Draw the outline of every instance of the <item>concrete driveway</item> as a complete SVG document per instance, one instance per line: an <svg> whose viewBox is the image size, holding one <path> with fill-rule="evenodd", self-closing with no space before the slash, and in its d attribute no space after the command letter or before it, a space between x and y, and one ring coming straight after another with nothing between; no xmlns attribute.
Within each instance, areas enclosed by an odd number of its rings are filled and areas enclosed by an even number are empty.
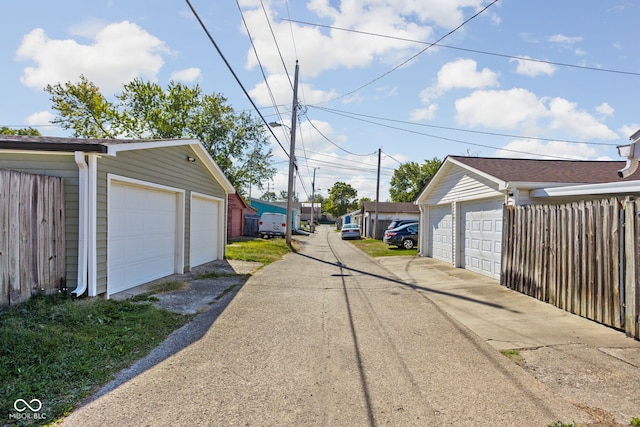
<svg viewBox="0 0 640 427"><path fill-rule="evenodd" d="M339 238L332 228L320 226L315 234L303 239L303 250L256 272L204 332L180 351L154 364L70 415L63 421L64 426L181 425L288 425L351 426L355 425L440 426L444 425L545 426L560 420L588 425L599 419L503 356L484 339L433 302L429 290L417 288L416 282L403 279ZM492 307L492 302L471 301L479 307Z"/></svg>

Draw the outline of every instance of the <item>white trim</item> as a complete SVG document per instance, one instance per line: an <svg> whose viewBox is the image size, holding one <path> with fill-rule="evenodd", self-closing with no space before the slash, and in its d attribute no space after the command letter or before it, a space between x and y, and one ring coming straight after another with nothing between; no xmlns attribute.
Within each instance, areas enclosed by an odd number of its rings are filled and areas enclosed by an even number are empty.
<svg viewBox="0 0 640 427"><path fill-rule="evenodd" d="M543 198L549 197L577 196L611 194L617 194L640 193L640 181L635 180L633 181L611 182L609 183L576 185L561 187L555 187L539 188L531 191L530 196Z"/></svg>
<svg viewBox="0 0 640 427"><path fill-rule="evenodd" d="M122 143L104 143L107 147L107 155L116 156L118 152L123 151L170 147L187 145L200 144L199 140L195 139L171 139L169 140L141 140L138 142L129 142L129 141Z"/></svg>
<svg viewBox="0 0 640 427"><path fill-rule="evenodd" d="M106 294L108 299L110 296L109 279L110 275L109 250L109 240L108 235L111 219L109 213L109 205L111 198L111 191L113 182L126 184L144 188L151 188L157 190L173 193L177 195L176 228L176 236L174 264L174 272L180 274L184 273L185 239L185 190L179 188L171 187L155 183L108 173L107 178L107 237L106 241L107 245L106 251L107 273L107 287Z"/></svg>
<svg viewBox="0 0 640 427"><path fill-rule="evenodd" d="M196 139L173 139L171 140L161 140L134 142L118 143L107 143L108 155L112 156L116 156L119 151L124 151L159 148L168 147L183 146L187 145L191 147L198 158L209 171L210 173L221 186L226 193L235 193L234 187L208 152L200 141Z"/></svg>

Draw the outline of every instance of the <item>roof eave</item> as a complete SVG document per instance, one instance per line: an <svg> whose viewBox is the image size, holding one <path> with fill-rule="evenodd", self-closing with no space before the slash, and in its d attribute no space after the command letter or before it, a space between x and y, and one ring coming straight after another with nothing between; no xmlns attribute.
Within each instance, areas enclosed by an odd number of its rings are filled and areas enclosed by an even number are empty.
<svg viewBox="0 0 640 427"><path fill-rule="evenodd" d="M530 192L531 197L543 198L548 197L556 197L579 196L591 195L614 194L640 193L640 181L634 181L612 182L607 183L574 185L558 187L548 187L536 189Z"/></svg>

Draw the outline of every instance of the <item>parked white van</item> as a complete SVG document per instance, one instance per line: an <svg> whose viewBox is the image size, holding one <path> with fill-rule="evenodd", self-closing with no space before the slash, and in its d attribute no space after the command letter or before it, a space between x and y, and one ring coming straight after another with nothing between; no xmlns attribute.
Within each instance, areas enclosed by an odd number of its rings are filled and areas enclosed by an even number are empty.
<svg viewBox="0 0 640 427"><path fill-rule="evenodd" d="M258 224L258 235L263 238L276 237L284 237L286 232L286 215L278 213L263 213L260 217Z"/></svg>

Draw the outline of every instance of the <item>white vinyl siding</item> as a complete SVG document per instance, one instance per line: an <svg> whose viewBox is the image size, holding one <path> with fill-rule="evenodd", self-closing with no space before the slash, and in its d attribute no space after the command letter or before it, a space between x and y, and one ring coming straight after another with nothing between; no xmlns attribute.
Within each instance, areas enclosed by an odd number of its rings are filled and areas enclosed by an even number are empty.
<svg viewBox="0 0 640 427"><path fill-rule="evenodd" d="M447 174L442 176L438 183L437 187L430 189L428 196L422 203L427 205L431 205L449 203L456 201L461 201L495 197L504 195L499 191L497 183L478 175L472 174L468 171L452 164Z"/></svg>

